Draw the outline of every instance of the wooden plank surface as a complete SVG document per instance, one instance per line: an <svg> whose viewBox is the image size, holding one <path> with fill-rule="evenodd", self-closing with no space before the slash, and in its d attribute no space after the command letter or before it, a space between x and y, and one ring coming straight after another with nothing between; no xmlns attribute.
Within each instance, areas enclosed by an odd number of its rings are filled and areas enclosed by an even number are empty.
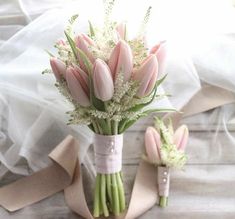
<svg viewBox="0 0 235 219"><path fill-rule="evenodd" d="M235 192L234 188L235 182L235 146L231 144L232 140L235 136L235 123L227 124L227 127L230 131L230 136L227 135L224 129L218 128L217 122L205 120L211 112L208 112L198 119L197 117L184 119L184 122L190 126L190 140L186 151L188 155L188 161L183 171L172 171L171 178L171 186L169 206L165 209L161 209L156 205L139 218L144 219L156 218L165 219L178 217L185 219L191 218L196 219L231 219L235 219ZM138 164L144 151L144 132L146 127L152 124L152 119L146 119L139 122L124 135L123 168L124 180L127 200L129 200ZM82 218L72 212L66 205L62 193L59 193L44 200L13 213L9 213L0 207L0 218L9 219L73 219ZM90 206L92 206L92 202L94 182L92 177L88 173L87 169L83 166L84 182L87 200ZM1 181L0 185L4 185L15 180L21 176L8 173ZM93 161L93 150L91 146L88 155Z"/></svg>

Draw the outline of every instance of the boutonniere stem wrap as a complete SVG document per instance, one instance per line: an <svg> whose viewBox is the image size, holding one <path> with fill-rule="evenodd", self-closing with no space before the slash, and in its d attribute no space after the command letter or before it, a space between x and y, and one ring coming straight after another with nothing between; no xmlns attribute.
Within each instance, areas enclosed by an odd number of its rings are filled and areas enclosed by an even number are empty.
<svg viewBox="0 0 235 219"><path fill-rule="evenodd" d="M170 168L182 169L187 160L186 155L184 151L187 143L189 134L188 129L186 125L180 126L174 133L173 127L170 120L168 126L165 125L162 120L156 118L155 127L148 127L145 134L145 138L146 156L143 158L148 162L156 166L157 166L158 176L158 181L157 179L158 184L159 198L160 196L159 203L160 207L166 207L168 203L169 190L170 180Z"/></svg>

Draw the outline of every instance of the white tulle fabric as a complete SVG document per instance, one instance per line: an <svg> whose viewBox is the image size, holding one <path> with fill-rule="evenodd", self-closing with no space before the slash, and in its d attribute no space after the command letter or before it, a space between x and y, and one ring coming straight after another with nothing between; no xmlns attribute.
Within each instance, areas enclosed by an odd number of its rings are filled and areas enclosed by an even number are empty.
<svg viewBox="0 0 235 219"><path fill-rule="evenodd" d="M75 31L87 31L87 19L98 25L102 23L102 1L44 1L22 0L11 1L1 1L0 14L0 163L0 178L8 171L19 174L26 175L45 166L50 162L47 157L48 152L69 133L79 138L81 145L81 159L92 175L94 171L91 159L85 155L88 147L92 141L92 134L85 126L66 126L67 118L66 113L70 108L54 86L55 78L51 75L41 75L42 70L49 67L48 56L44 50L55 51L53 44L57 39L63 37L63 31L71 14L79 13L79 24ZM151 18L147 30L147 39L150 47L159 40L166 39L168 43L168 57L166 71L168 77L159 91L174 95L151 105L151 107L174 107L178 109L182 106L206 83L215 85L235 92L235 28L234 24L235 16L235 9L225 1L182 1L129 1L119 0L113 16L119 20L127 20L131 29L129 36L133 36L136 31L137 24L143 16L146 8L151 4L153 8ZM213 145L200 151L200 145L205 145L200 138L197 139L199 149L191 149L192 155L192 162L199 160L206 163L215 162L224 163L233 163L235 151L234 143L235 139L231 131L234 118L234 105L227 105L216 110L211 114L203 114L193 118L202 123L204 128L212 121L216 120L218 131L210 133L210 140L208 144ZM226 134L227 144L223 146L219 144L219 130L223 130ZM23 156L29 164L30 169L19 162ZM139 130L144 128L136 128L144 123L140 122L131 130ZM225 153L226 149L232 153ZM132 6L136 10L131 10Z"/></svg>

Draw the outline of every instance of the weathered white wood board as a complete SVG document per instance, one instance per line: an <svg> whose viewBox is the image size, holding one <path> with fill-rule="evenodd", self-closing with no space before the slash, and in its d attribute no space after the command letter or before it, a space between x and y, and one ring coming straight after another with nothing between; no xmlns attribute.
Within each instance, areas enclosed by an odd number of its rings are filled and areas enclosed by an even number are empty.
<svg viewBox="0 0 235 219"><path fill-rule="evenodd" d="M226 135L223 129L218 128L216 121L212 123L206 120L208 116L212 112L207 112L199 117L187 118L182 121L189 125L190 131L190 140L186 151L188 155L188 161L183 171L175 170L171 172L171 185L169 205L166 209L160 209L157 205L140 217L142 219L148 219L153 218L166 219L178 217L185 219L191 218L194 219L225 219L235 219L235 192L234 188L235 182L235 145L231 144L231 137L235 137L235 122L226 125L230 132L230 137ZM133 184L139 161L144 151L144 132L147 126L152 125L153 120L148 118L140 121L124 134L123 167L124 180L126 191L126 197L129 201ZM64 199L63 194L59 193L35 204L27 207L14 213L9 213L0 207L0 218L8 219L69 219L82 218L71 212L71 211L66 205ZM85 167L83 167L85 191L88 202L91 207L92 205L93 189L94 183ZM8 173L0 183L3 185L16 180L19 176ZM93 159L93 150L91 146L88 155Z"/></svg>

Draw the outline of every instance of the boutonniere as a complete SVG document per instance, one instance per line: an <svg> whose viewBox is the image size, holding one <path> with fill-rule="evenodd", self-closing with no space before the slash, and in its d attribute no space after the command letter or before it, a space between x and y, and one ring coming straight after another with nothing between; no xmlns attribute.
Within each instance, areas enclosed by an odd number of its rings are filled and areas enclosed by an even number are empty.
<svg viewBox="0 0 235 219"><path fill-rule="evenodd" d="M156 166L158 171L158 188L160 200L159 201L159 205L162 207L166 207L168 203L169 188L170 182L170 171L172 168L177 169L182 169L185 164L187 160L187 157L185 153L185 148L187 144L188 140L189 133L188 129L186 125L181 125L175 132L170 120L167 126L161 119L155 118L155 127L148 127L145 134L145 141L146 155L144 155L144 160Z"/></svg>

